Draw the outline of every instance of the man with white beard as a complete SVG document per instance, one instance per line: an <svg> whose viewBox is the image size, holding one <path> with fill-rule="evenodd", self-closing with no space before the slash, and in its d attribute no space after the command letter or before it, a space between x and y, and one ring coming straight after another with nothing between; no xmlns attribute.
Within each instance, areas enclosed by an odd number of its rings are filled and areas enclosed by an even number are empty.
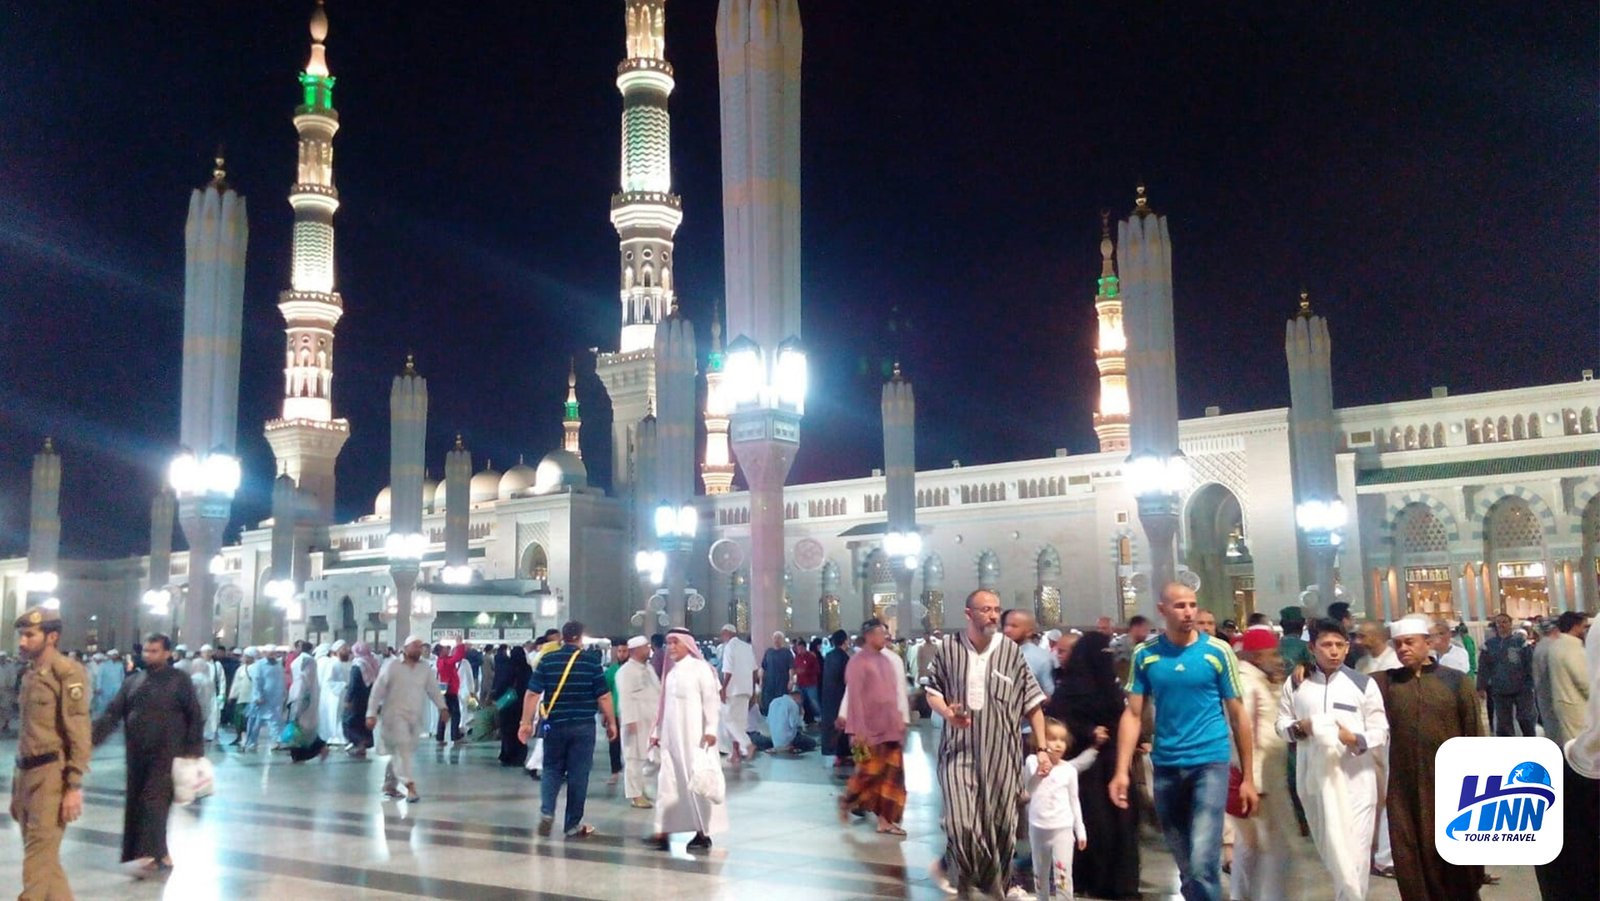
<svg viewBox="0 0 1600 901"><path fill-rule="evenodd" d="M649 751L651 735L661 701L662 684L649 662L652 650L649 639L643 636L634 636L627 641L628 658L616 674L617 696L616 701L618 718L621 723L625 795L633 807L643 809L653 807L645 790L644 766Z"/></svg>
<svg viewBox="0 0 1600 901"><path fill-rule="evenodd" d="M380 736L383 748L390 756L385 773L382 793L391 800L405 799L411 803L419 802L414 776L414 755L423 732L425 703L431 701L433 708L442 714L448 711L433 668L421 662L425 646L421 638L410 635L403 646L403 656L385 662L370 693L367 711L367 728L372 729L382 724ZM398 790L403 783L405 792Z"/></svg>
<svg viewBox="0 0 1600 901"><path fill-rule="evenodd" d="M660 714L650 740L660 751L654 835L645 840L652 849L669 850L669 835L674 832L694 832L687 846L691 851L711 848L711 834L728 830L727 804L715 803L692 791L693 776L702 756L712 755L711 766L721 768L714 751L718 741L721 687L715 671L704 660L691 632L675 627L666 636L667 663Z"/></svg>

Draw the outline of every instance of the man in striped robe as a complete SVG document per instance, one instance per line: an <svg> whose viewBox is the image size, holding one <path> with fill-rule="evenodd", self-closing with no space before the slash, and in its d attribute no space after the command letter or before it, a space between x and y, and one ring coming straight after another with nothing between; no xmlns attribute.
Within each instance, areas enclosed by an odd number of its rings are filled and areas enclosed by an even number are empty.
<svg viewBox="0 0 1600 901"><path fill-rule="evenodd" d="M961 634L943 639L931 663L926 693L930 707L945 720L938 758L938 776L943 798L943 818L948 842L946 858L963 890L974 890L993 897L1003 897L1014 850L1018 800L1023 780L1023 752L1019 738L1022 719L1028 717L1041 773L1048 773L1052 761L1042 749L1044 730L1042 706L1046 698L1015 643L996 636L1001 609L998 595L982 588L966 598L967 627Z"/></svg>

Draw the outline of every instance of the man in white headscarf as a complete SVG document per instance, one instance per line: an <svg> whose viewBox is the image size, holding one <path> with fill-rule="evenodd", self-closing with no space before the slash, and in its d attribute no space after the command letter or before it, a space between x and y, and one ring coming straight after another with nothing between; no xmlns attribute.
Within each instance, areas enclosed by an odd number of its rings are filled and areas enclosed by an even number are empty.
<svg viewBox="0 0 1600 901"><path fill-rule="evenodd" d="M223 681L223 673L220 663L213 659L213 646L206 644L201 646L199 653L185 661L182 667L189 676L196 692L200 710L205 719L203 733L204 741L210 742L215 740L220 716L219 692Z"/></svg>
<svg viewBox="0 0 1600 901"><path fill-rule="evenodd" d="M625 794L634 808L648 808L652 806L645 789L644 765L649 751L651 734L661 702L662 683L649 663L652 650L649 638L635 635L627 641L628 660L617 671L616 678L618 717L621 724Z"/></svg>
<svg viewBox="0 0 1600 901"><path fill-rule="evenodd" d="M327 653L318 657L317 666L320 692L318 736L328 743L341 745L346 743L342 723L341 710L351 667L351 653L346 642L342 639L334 642L329 648Z"/></svg>
<svg viewBox="0 0 1600 901"><path fill-rule="evenodd" d="M645 843L661 851L669 848L669 834L676 832L694 832L687 848L698 851L711 848L711 834L727 831L727 807L723 798L715 802L694 791L693 778L697 767L715 767L720 777L720 762L716 754L721 711L719 678L711 666L705 662L691 632L675 627L666 636L667 663L658 718L650 740L660 753L654 833Z"/></svg>

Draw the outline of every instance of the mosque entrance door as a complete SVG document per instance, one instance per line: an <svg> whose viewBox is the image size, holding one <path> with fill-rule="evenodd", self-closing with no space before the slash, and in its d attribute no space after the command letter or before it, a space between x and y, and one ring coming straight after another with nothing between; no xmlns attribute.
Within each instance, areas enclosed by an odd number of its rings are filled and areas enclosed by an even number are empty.
<svg viewBox="0 0 1600 901"><path fill-rule="evenodd" d="M359 625L356 618L353 600L347 594L340 602L340 623L337 634L339 638L353 645L358 639Z"/></svg>
<svg viewBox="0 0 1600 901"><path fill-rule="evenodd" d="M1198 599L1201 606L1212 611L1220 619L1239 616L1239 605L1254 607L1253 562L1240 544L1245 533L1241 506L1237 496L1225 486L1212 482L1197 489L1189 499L1184 520L1183 558L1188 568L1200 576Z"/></svg>

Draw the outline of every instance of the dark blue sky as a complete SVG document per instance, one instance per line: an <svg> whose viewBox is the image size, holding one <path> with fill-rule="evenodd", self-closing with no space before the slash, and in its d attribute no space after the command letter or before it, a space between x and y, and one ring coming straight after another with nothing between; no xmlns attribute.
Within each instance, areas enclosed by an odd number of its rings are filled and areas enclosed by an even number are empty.
<svg viewBox="0 0 1600 901"><path fill-rule="evenodd" d="M795 480L864 475L882 457L874 361L899 356L917 385L921 466L1093 451L1093 295L1100 208L1126 215L1140 176L1172 228L1183 413L1286 405L1281 333L1303 284L1333 325L1337 404L1418 398L1439 383L1457 393L1571 379L1595 364L1600 317L1596 14L1594 3L1463 8L1456 4L1297 4L1174 13L1145 4L801 2L806 27L803 142L804 316L814 383ZM287 283L296 76L306 57L309 2L1 3L0 12L0 400L0 554L25 549L29 458L48 433L64 453L64 553L115 556L145 549L148 502L177 437L184 210L218 140L252 209L239 436L247 472L235 523L265 517L273 463L259 425L278 410L282 332L275 296ZM330 0L329 62L337 78L338 281L348 310L339 330L334 406L353 426L339 469L341 516L363 514L387 478L387 386L411 350L431 385L429 461L436 474L454 431L499 468L557 445L567 357L578 353L586 457L596 482L609 483L608 405L584 348L616 346L616 242L606 211L617 182L619 101L612 78L623 48L621 0L410 4ZM685 199L676 273L683 309L702 326L722 288L714 0L670 0L667 42L679 83L672 100L675 188Z"/></svg>

